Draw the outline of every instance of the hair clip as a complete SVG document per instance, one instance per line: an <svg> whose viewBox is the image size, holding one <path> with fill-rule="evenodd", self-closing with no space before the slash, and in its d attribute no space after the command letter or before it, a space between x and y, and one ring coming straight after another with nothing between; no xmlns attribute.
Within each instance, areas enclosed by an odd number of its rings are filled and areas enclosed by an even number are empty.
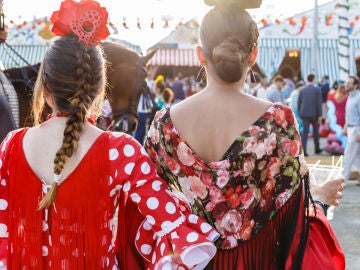
<svg viewBox="0 0 360 270"><path fill-rule="evenodd" d="M76 35L79 41L83 42L86 45L98 45L103 40L107 38L110 33L107 27L108 12L105 7L101 7L99 3L93 0L81 0L79 3L72 0L66 0L61 3L60 9L58 11L54 11L50 19L53 24L52 31L55 35L59 36Z"/></svg>

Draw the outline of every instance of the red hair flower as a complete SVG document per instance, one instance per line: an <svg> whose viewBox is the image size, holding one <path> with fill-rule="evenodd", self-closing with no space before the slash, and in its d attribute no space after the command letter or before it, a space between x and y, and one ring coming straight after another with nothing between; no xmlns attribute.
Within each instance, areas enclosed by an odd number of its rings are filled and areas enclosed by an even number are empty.
<svg viewBox="0 0 360 270"><path fill-rule="evenodd" d="M107 26L108 13L105 7L101 7L99 3L93 0L82 0L78 2L71 0L66 0L61 3L60 9L58 11L54 11L50 19L53 24L52 31L55 35L62 36L73 34L77 36L79 40L87 45L96 45L100 43L100 41L106 39L109 34Z"/></svg>

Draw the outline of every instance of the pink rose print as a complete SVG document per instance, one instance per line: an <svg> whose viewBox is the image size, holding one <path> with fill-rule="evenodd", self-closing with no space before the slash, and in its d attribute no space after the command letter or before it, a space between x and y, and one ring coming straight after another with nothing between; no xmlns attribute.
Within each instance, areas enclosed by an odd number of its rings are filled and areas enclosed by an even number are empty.
<svg viewBox="0 0 360 270"><path fill-rule="evenodd" d="M233 236L229 236L227 237L226 237L222 244L222 248L225 249L229 249L233 248L237 246L237 241L235 237Z"/></svg>
<svg viewBox="0 0 360 270"><path fill-rule="evenodd" d="M276 147L276 135L275 133L271 133L267 138L266 137L264 141L265 149L265 153L268 155L270 155Z"/></svg>
<svg viewBox="0 0 360 270"><path fill-rule="evenodd" d="M224 201L225 201L225 199L222 194L220 190L216 187L215 186L211 186L209 191L210 201L211 202L207 203L206 208L207 211L212 211L216 205Z"/></svg>
<svg viewBox="0 0 360 270"><path fill-rule="evenodd" d="M216 185L221 188L226 187L224 186L228 183L230 176L228 169L230 167L230 163L227 159L225 160L214 162L209 163L209 166L215 170L217 170L217 174Z"/></svg>
<svg viewBox="0 0 360 270"><path fill-rule="evenodd" d="M183 142L180 142L177 149L177 154L179 158L179 159L183 164L187 166L191 166L194 164L195 160L193 156L192 150Z"/></svg>
<svg viewBox="0 0 360 270"><path fill-rule="evenodd" d="M255 199L256 197L256 193L254 189L253 188L249 188L246 190L240 196L240 198L241 202L245 208L249 208L252 203Z"/></svg>
<svg viewBox="0 0 360 270"><path fill-rule="evenodd" d="M269 178L274 178L280 172L280 168L282 164L279 159L275 157L271 157L268 165L267 176Z"/></svg>
<svg viewBox="0 0 360 270"><path fill-rule="evenodd" d="M276 109L273 114L273 116L277 124L281 126L285 129L286 128L288 123L287 122L286 117L285 119L285 114L284 110L282 110Z"/></svg>
<svg viewBox="0 0 360 270"><path fill-rule="evenodd" d="M227 202L234 208L236 208L240 203L241 202L240 195L243 189L242 186L237 186L236 189L230 188L226 191L225 196Z"/></svg>
<svg viewBox="0 0 360 270"><path fill-rule="evenodd" d="M298 141L292 140L288 138L287 138L283 140L281 144L281 149L284 153L289 154L294 157L298 156L298 154L300 147L300 142Z"/></svg>
<svg viewBox="0 0 360 270"><path fill-rule="evenodd" d="M160 135L159 130L158 130L153 126L155 125L151 125L151 126L148 132L148 136L151 138L151 142L154 144L158 144L159 143Z"/></svg>
<svg viewBox="0 0 360 270"><path fill-rule="evenodd" d="M212 213L214 219L219 220L221 220L224 216L230 209L230 207L224 202L223 202L216 204L216 205Z"/></svg>
<svg viewBox="0 0 360 270"><path fill-rule="evenodd" d="M251 236L253 228L255 223L254 220L250 220L243 223L242 227L239 234L239 237L244 240L249 240Z"/></svg>
<svg viewBox="0 0 360 270"><path fill-rule="evenodd" d="M299 155L300 168L300 172L301 176L305 176L308 171L308 168L307 163L305 159L304 155Z"/></svg>
<svg viewBox="0 0 360 270"><path fill-rule="evenodd" d="M163 117L166 113L166 110L160 110L156 112L155 117L155 118L159 119Z"/></svg>
<svg viewBox="0 0 360 270"><path fill-rule="evenodd" d="M240 231L242 224L242 218L239 212L234 209L232 209L224 215L222 219L219 222L217 228L221 235L234 235Z"/></svg>
<svg viewBox="0 0 360 270"><path fill-rule="evenodd" d="M292 191L290 189L286 189L283 193L279 194L277 198L276 199L276 203L275 201L276 207L277 209L281 208L285 203L291 196L292 195Z"/></svg>
<svg viewBox="0 0 360 270"><path fill-rule="evenodd" d="M188 177L179 177L179 183L184 194L188 199L190 201L191 205L197 197L198 198L205 199L208 194L207 188L201 181L198 177L194 176L190 176Z"/></svg>
<svg viewBox="0 0 360 270"><path fill-rule="evenodd" d="M234 173L234 177L238 177L236 176L240 175L245 177L251 175L255 168L255 159L253 157L250 157L246 158L242 165L242 168Z"/></svg>
<svg viewBox="0 0 360 270"><path fill-rule="evenodd" d="M256 135L261 131L263 131L263 129L262 129L258 126L251 126L248 130L248 131L250 135L250 136L254 136Z"/></svg>
<svg viewBox="0 0 360 270"><path fill-rule="evenodd" d="M172 158L171 157L167 157L166 162L166 163L168 167L172 172L172 173L177 174L179 172L180 168L179 164Z"/></svg>
<svg viewBox="0 0 360 270"><path fill-rule="evenodd" d="M211 173L207 172L203 172L200 176L201 180L206 186L210 187L212 185L213 181L213 175L212 177Z"/></svg>

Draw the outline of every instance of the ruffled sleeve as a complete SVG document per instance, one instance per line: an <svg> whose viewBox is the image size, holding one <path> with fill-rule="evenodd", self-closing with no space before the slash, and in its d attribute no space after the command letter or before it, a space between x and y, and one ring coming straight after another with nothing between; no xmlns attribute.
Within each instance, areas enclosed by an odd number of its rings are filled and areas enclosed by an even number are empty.
<svg viewBox="0 0 360 270"><path fill-rule="evenodd" d="M179 199L175 198L168 188L166 183L156 174L156 170L151 160L144 149L131 137L120 133L112 135L120 137L111 144L109 152L111 162L114 162L116 170L113 174L116 181L121 188L121 196L125 198L124 203L129 200L137 204L138 210L145 218L137 232L135 241L135 245L138 251L147 262L148 269L167 269L168 266L175 267L182 265L192 269L200 269L204 268L216 253L216 248L212 241L215 241L219 235L212 227L200 218L192 214L186 204Z"/></svg>
<svg viewBox="0 0 360 270"><path fill-rule="evenodd" d="M10 156L11 147L14 138L18 131L11 131L5 138L0 145L0 269L6 269L7 262L8 230L8 220L9 216L8 209L8 177L7 162Z"/></svg>

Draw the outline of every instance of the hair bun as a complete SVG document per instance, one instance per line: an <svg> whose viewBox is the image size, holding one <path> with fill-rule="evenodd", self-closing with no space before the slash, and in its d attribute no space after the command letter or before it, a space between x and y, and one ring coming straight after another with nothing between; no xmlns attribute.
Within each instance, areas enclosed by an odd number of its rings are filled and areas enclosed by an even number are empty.
<svg viewBox="0 0 360 270"><path fill-rule="evenodd" d="M205 4L211 6L218 6L226 4L228 4L235 7L240 10L247 9L251 9L258 8L261 6L262 2L262 0L204 0Z"/></svg>

